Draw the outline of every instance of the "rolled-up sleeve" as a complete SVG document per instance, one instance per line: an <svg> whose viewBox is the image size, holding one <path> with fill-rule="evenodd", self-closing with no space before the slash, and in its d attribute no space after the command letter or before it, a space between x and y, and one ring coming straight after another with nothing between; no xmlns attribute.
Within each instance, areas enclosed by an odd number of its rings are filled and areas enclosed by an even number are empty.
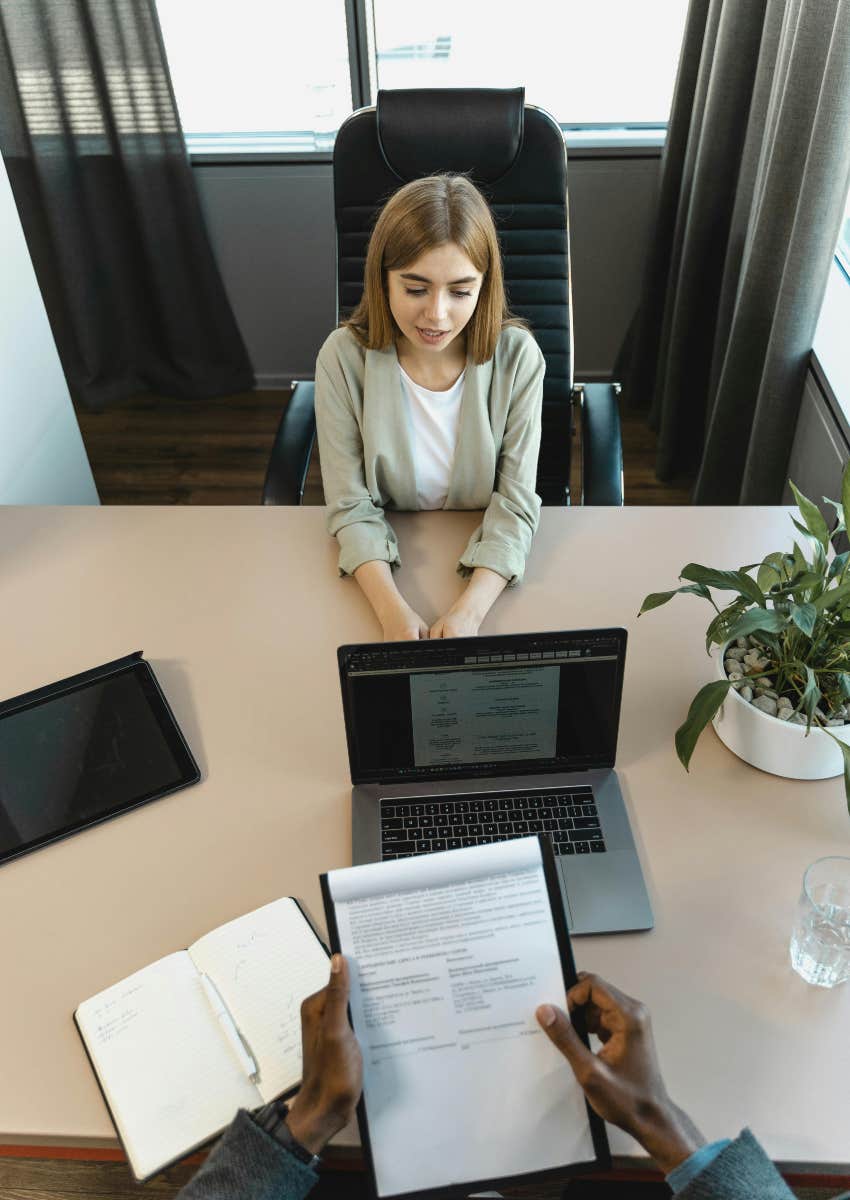
<svg viewBox="0 0 850 1200"><path fill-rule="evenodd" d="M382 508L374 502L366 484L362 437L349 387L339 362L324 360L321 354L316 366L315 409L320 461L327 512L327 527L330 534L336 537L339 548L339 569L341 576L350 575L365 562L379 559L397 567L400 562L395 534L386 519Z"/></svg>
<svg viewBox="0 0 850 1200"><path fill-rule="evenodd" d="M503 576L511 587L522 580L533 536L538 526L541 502L535 491L538 458L540 445L543 380L545 369L545 359L533 339L528 338L518 359L511 392L509 408L496 469L495 487L481 524L472 535L458 565L458 573L468 575L477 567L485 567Z"/></svg>

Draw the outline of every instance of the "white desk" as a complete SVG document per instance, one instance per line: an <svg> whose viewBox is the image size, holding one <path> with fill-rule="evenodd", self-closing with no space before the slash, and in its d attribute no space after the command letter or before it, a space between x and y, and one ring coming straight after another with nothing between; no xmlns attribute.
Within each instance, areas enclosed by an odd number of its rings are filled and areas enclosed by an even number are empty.
<svg viewBox="0 0 850 1200"><path fill-rule="evenodd" d="M322 924L317 873L350 862L349 781L334 647L343 642L375 639L379 631L355 583L338 579L320 508L0 508L0 696L11 696L140 648L151 660L203 770L201 784L0 868L3 983L0 993L0 1141L10 1144L116 1145L111 1124L72 1024L71 1012L82 999L230 918L283 894L298 895ZM628 509L545 510L524 585L503 594L484 626L494 632L623 624L630 634L617 762L658 923L653 933L576 939L578 967L595 970L649 1003L669 1090L712 1139L750 1124L775 1160L793 1165L850 1163L850 986L827 991L806 986L789 968L786 945L803 868L819 855L850 852L850 827L841 780L802 784L765 775L739 761L707 730L686 775L674 755L673 734L710 667L702 646L709 605L690 595L636 621L643 595L673 586L687 560L732 568L788 543L793 531L785 509ZM396 517L404 565L398 581L414 607L430 621L459 593L454 564L476 515L429 513ZM634 1143L613 1131L614 1152L634 1153Z"/></svg>

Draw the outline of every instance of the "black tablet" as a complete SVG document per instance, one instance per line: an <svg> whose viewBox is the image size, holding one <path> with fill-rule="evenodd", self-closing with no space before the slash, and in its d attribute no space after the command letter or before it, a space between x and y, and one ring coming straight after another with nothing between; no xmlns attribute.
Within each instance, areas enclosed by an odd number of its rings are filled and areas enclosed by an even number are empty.
<svg viewBox="0 0 850 1200"><path fill-rule="evenodd" d="M6 861L199 781L200 772L149 664L137 653L0 703L0 864Z"/></svg>

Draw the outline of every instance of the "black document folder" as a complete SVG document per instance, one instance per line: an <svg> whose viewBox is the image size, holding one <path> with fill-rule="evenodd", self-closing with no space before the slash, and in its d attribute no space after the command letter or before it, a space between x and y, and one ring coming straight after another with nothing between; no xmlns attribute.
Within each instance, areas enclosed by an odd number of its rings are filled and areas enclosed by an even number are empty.
<svg viewBox="0 0 850 1200"><path fill-rule="evenodd" d="M587 1105L569 1066L537 1024L534 1009L547 1001L565 1007L565 993L577 980L551 845L545 837L532 837L332 871L320 877L331 948L347 955L351 968L351 1017L364 1057L364 1090L357 1114L375 1195L382 1200L429 1200L560 1177L611 1165L604 1123ZM573 1024L588 1043L579 1018Z"/></svg>

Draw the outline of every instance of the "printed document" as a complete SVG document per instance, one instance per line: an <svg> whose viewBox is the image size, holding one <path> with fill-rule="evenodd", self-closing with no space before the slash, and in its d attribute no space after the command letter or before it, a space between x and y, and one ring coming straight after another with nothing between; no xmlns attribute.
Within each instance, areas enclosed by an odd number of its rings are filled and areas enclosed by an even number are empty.
<svg viewBox="0 0 850 1200"><path fill-rule="evenodd" d="M378 1196L393 1196L428 1188L521 1175L595 1159L585 1101L570 1068L537 1024L534 1008L546 1001L565 1006L564 981L538 838L529 838L329 872L327 886L334 904L341 950L350 958L352 972L351 1018L364 1055L364 1095Z"/></svg>

